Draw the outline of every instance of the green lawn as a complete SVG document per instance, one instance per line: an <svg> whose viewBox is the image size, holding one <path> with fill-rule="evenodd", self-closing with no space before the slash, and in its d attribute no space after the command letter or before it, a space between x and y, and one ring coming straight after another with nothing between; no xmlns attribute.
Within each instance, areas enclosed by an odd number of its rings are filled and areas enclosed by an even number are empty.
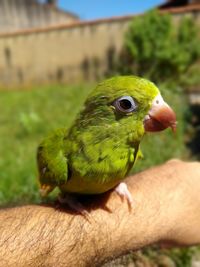
<svg viewBox="0 0 200 267"><path fill-rule="evenodd" d="M0 91L0 138L1 142L0 149L0 206L7 206L15 204L38 203L41 201L38 191L37 179L36 156L36 150L39 143L51 130L60 127L70 125L92 87L87 85L75 86L52 85L35 88L30 90ZM187 104L181 90L172 88L168 90L162 85L162 91L169 104L176 110L178 121L178 129L176 135L169 129L159 134L149 134L145 136L142 145L144 159L139 161L133 171L135 172L160 163L164 162L172 157L187 158L188 154L184 144L184 117L187 110ZM170 255L178 266L190 266L191 250L178 250L179 255L175 251L169 252L164 252L164 255ZM148 250L143 252L142 257L148 257L149 262L158 262L157 257L160 257L163 253L156 250ZM126 261L130 258L135 260L135 255L130 254ZM129 266L121 260L121 266ZM109 266L118 266L116 262ZM159 266L153 264L148 266Z"/></svg>
<svg viewBox="0 0 200 267"><path fill-rule="evenodd" d="M38 193L37 183L36 154L37 145L48 132L60 126L70 125L74 117L91 88L87 86L68 87L62 86L53 86L51 87L43 87L35 89L23 91L0 91L0 138L1 142L0 149L0 202L2 206L9 203L20 203L35 202L40 200Z"/></svg>
<svg viewBox="0 0 200 267"><path fill-rule="evenodd" d="M50 86L34 88L30 90L0 91L0 138L1 142L0 149L0 205L7 205L21 203L36 202L40 201L37 182L36 153L37 145L48 132L58 127L69 126L73 120L81 105L91 89L91 86L66 86L60 85L54 86ZM179 122L177 134L175 135L169 130L157 135L153 134L145 137L142 145L144 157L137 165L134 171L137 171L153 165L158 164L172 157L185 157L186 151L183 142L183 110L179 108L183 103L183 99L177 91L172 91L163 90L168 102L176 109Z"/></svg>

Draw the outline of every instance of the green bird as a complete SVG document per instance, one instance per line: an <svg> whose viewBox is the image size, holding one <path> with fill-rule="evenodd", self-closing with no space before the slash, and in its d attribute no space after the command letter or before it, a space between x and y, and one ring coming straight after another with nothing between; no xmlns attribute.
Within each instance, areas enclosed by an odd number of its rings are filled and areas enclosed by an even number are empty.
<svg viewBox="0 0 200 267"><path fill-rule="evenodd" d="M163 130L170 127L174 130L176 129L176 117L174 112L163 99L157 87L151 82L145 79L134 76L120 76L108 79L100 83L88 97L85 102L82 109L73 124L67 129L59 129L55 131L40 144L37 155L39 174L40 190L42 195L44 196L51 192L55 187L59 187L62 194L60 201L66 201L74 209L80 212L81 208L73 201L73 196L77 194L100 194L114 188L121 197L126 198L129 204L132 205L132 198L125 183L122 182L131 169L141 153L140 148L140 144L145 132L154 132Z"/></svg>

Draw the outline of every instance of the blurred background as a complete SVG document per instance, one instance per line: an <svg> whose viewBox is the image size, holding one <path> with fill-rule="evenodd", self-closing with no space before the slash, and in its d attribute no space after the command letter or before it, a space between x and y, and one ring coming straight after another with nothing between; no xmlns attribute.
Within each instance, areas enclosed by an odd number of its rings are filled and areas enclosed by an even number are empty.
<svg viewBox="0 0 200 267"><path fill-rule="evenodd" d="M36 160L36 150L39 143L50 131L58 127L69 127L88 94L97 82L107 77L122 74L133 74L143 76L155 82L161 90L165 98L177 113L178 123L178 129L175 136L168 130L159 134L145 136L142 146L144 158L138 162L134 172L162 163L171 158L176 157L187 160L200 159L200 16L200 0L147 0L136 1L124 0L103 0L99 1L85 0L70 1L42 0L0 0L0 179L0 203L1 207L30 203L41 203L38 191ZM153 267L160 266L196 267L200 266L200 251L199 247L166 250L155 246L113 261L105 266Z"/></svg>

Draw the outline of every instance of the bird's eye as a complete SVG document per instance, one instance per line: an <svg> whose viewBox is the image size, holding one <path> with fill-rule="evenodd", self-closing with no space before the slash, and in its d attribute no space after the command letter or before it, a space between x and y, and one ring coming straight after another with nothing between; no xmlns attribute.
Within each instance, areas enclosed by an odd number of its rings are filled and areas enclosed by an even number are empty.
<svg viewBox="0 0 200 267"><path fill-rule="evenodd" d="M121 97L119 99L115 100L113 104L115 108L119 111L123 113L130 113L136 110L137 108L137 104L135 100L130 96L125 96Z"/></svg>

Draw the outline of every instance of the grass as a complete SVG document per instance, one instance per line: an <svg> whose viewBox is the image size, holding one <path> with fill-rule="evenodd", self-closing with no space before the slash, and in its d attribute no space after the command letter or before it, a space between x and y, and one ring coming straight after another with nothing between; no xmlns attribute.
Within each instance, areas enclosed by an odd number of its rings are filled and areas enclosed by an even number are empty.
<svg viewBox="0 0 200 267"><path fill-rule="evenodd" d="M29 203L39 203L41 200L38 192L36 158L36 149L41 140L53 129L64 126L68 127L75 117L85 99L92 87L87 85L76 86L53 85L55 86L44 86L30 90L0 91L0 138L1 142L0 149L0 205L5 206ZM133 171L136 172L157 164L159 164L173 157L188 158L188 153L185 147L184 142L185 123L184 118L187 108L187 104L180 89L170 86L171 90L166 90L167 86L163 85L161 89L165 98L176 111L178 120L178 129L175 135L169 129L161 133L148 135L144 139L142 143L142 148L145 159L138 161ZM180 266L186 267L191 257L190 250L179 251L178 253L172 252L170 257ZM158 262L157 258L161 253L154 250L142 253L143 257L156 266L153 262ZM141 252L137 256L131 255L126 259L138 257ZM127 266L122 258L121 266ZM180 262L184 262L189 257L186 264L181 265ZM153 261L149 254L154 255ZM111 267L112 266L118 266L116 261Z"/></svg>
<svg viewBox="0 0 200 267"><path fill-rule="evenodd" d="M0 138L1 142L0 151L0 205L20 203L35 202L40 201L37 187L36 151L38 144L47 133L53 129L67 125L69 126L91 88L87 86L68 87L62 86L54 86L25 91L0 91Z"/></svg>
<svg viewBox="0 0 200 267"><path fill-rule="evenodd" d="M42 139L53 129L64 126L68 127L70 125L85 99L91 89L91 86L68 86L59 85L55 86L48 86L30 90L0 91L0 138L1 142L0 151L0 205L4 205L20 203L39 202L40 198L38 193L37 178L36 158L35 158L37 146ZM156 164L159 164L172 157L185 157L186 153L183 140L184 122L183 118L184 114L182 107L183 99L177 90L169 91L163 89L163 92L168 101L175 109L178 115L179 125L177 134L175 135L169 130L159 134L149 135L145 137L142 145L143 152L145 156L143 160L139 161L134 171L138 171Z"/></svg>
<svg viewBox="0 0 200 267"><path fill-rule="evenodd" d="M1 108L0 119L0 138L1 142L0 151L0 204L4 205L12 203L21 203L36 202L40 201L37 185L37 171L35 158L37 146L44 136L53 129L64 126L69 126L73 120L81 105L91 89L91 86L66 86L58 85L56 86L39 88L30 90L0 91L0 104ZM186 154L183 140L184 122L183 118L184 114L182 107L183 98L178 96L178 93L163 90L166 98L176 111L178 115L179 126L176 136L169 130L159 134L145 136L142 146L144 153L144 160L138 162L136 169L137 171L162 162L172 157L185 157Z"/></svg>

